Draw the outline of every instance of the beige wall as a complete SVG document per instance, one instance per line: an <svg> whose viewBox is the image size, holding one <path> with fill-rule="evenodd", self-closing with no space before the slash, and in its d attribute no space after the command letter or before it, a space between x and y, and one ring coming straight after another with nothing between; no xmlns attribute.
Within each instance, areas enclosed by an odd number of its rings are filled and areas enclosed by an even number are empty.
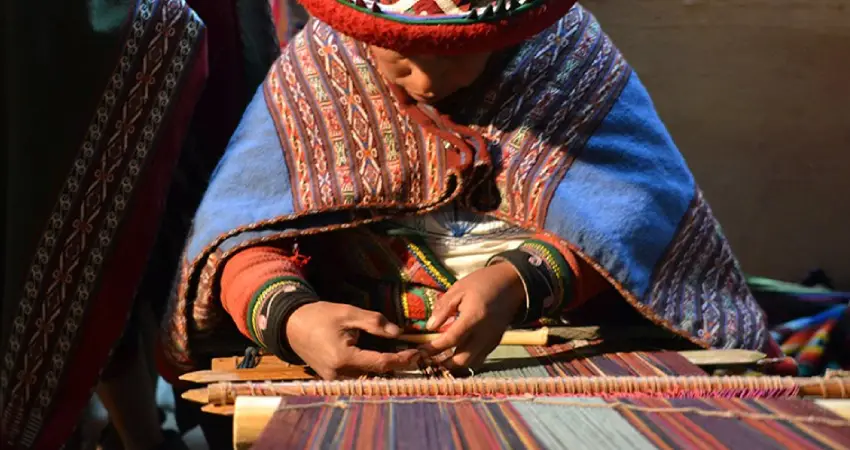
<svg viewBox="0 0 850 450"><path fill-rule="evenodd" d="M747 272L798 281L810 268L823 267L843 288L850 288L850 0L585 0L584 5L594 12L645 82L663 118L693 170Z"/></svg>

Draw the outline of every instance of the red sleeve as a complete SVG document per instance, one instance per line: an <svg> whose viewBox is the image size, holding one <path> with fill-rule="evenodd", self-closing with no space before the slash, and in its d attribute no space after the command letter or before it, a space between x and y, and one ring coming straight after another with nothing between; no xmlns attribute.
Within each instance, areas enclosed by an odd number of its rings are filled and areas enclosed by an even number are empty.
<svg viewBox="0 0 850 450"><path fill-rule="evenodd" d="M573 284L573 301L566 309L572 309L599 295L604 292L613 289L609 283L599 272L583 259L577 257L572 251L564 249L562 252L565 259L573 272L575 282Z"/></svg>
<svg viewBox="0 0 850 450"><path fill-rule="evenodd" d="M230 315L241 332L256 342L262 343L262 332L265 327L263 321L268 315L264 314L275 295L295 289L312 290L304 277L305 258L275 247L267 246L245 248L240 251L225 263L221 281L221 301L224 308Z"/></svg>

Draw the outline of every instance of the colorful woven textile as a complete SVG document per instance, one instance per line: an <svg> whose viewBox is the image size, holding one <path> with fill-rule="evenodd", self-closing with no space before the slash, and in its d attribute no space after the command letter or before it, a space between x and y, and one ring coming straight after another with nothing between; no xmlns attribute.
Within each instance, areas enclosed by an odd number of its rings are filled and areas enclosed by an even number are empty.
<svg viewBox="0 0 850 450"><path fill-rule="evenodd" d="M841 449L850 445L850 422L805 400L786 398L723 398L719 398L594 397L424 397L360 398L303 396L285 398L254 447L258 449L346 448L535 449L583 449L758 448ZM566 344L546 347L498 347L477 377L621 376L705 375L703 371L674 352L603 353L605 346Z"/></svg>
<svg viewBox="0 0 850 450"><path fill-rule="evenodd" d="M571 344L555 345L543 347L527 347L501 346L491 353L482 369L476 376L516 378L558 376L626 376L707 375L702 369L692 364L677 352L611 352L612 347L601 343L582 345Z"/></svg>
<svg viewBox="0 0 850 450"><path fill-rule="evenodd" d="M850 443L850 421L781 389L761 390L748 389L733 396L725 389L671 392L665 397L650 393L613 393L600 397L551 395L472 396L465 394L439 397L424 395L428 386L403 378L401 386L418 386L404 392L416 392L415 397L402 395L390 397L369 396L366 385L354 389L361 397L340 397L337 388L328 388L335 396L326 398L321 389L302 388L303 396L283 397L281 405L255 444L255 448L438 448L442 449L545 448L627 449L682 448L846 448ZM495 382L554 376L602 377L613 382L618 375L638 380L654 377L706 375L704 371L690 363L678 352L645 352L611 353L609 344L580 342L544 347L498 347L474 378L498 378ZM274 383L232 383L230 398L241 395L281 396Z"/></svg>
<svg viewBox="0 0 850 450"><path fill-rule="evenodd" d="M550 397L524 398L444 398L426 397L379 399L320 397L287 397L255 445L256 449L346 448L533 449L639 449L700 448L704 449L743 448L797 448L801 449L846 448L850 445L850 422L805 401L792 399L749 400L731 399L662 399L658 398L624 399Z"/></svg>
<svg viewBox="0 0 850 450"><path fill-rule="evenodd" d="M771 334L784 353L797 361L799 376L813 376L821 374L830 369L850 370L850 293L835 292L820 288L816 288L764 279L750 279L750 286L757 299L766 311L773 324Z"/></svg>

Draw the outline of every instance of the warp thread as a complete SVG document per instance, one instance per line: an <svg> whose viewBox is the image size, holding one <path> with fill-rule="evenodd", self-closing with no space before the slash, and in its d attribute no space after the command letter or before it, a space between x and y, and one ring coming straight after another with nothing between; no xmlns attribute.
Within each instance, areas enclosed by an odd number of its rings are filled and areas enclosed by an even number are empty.
<svg viewBox="0 0 850 450"><path fill-rule="evenodd" d="M408 398L389 398L377 400L359 399L324 401L299 404L290 404L279 406L278 411L312 409L316 408L329 407L344 409L351 405L425 404L460 404L464 403L475 404L495 404L511 402L519 402L580 408L621 410L648 413L670 414L691 413L701 416L735 420L746 419L765 421L782 421L797 424L814 424L835 427L850 427L850 420L819 417L733 411L724 411L703 409L696 407L650 407L630 404L617 401L613 401L606 403L590 403L551 398L539 397L529 395L521 397L499 398L476 398L472 397L458 398L432 397Z"/></svg>

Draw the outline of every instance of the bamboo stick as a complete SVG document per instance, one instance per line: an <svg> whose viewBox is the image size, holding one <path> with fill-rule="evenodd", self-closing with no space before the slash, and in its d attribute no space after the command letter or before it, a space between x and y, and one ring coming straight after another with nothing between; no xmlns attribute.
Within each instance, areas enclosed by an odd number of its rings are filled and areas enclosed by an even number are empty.
<svg viewBox="0 0 850 450"><path fill-rule="evenodd" d="M669 338L671 333L659 327L653 326L612 327L590 326L577 327L573 326L561 326L557 327L545 327L535 330L507 330L503 336L500 345L517 345L522 346L547 345L552 338L557 338L564 341L606 339L615 340L627 338L634 339ZM397 339L404 342L419 344L430 342L439 337L439 332L429 334L409 334L403 335Z"/></svg>
<svg viewBox="0 0 850 450"><path fill-rule="evenodd" d="M504 333L502 337L499 345L524 346L543 346L548 343L549 333L549 328L543 327L536 330L509 330ZM422 344L430 342L438 338L442 334L438 333L432 333L430 334L407 334L400 336L397 340L409 343L418 344Z"/></svg>
<svg viewBox="0 0 850 450"><path fill-rule="evenodd" d="M497 378L372 380L243 383L217 383L185 392L183 398L194 402L221 405L232 404L238 396L300 396L304 395L325 396L394 396L525 395L538 395L542 396L561 395L597 396L602 395L641 395L711 397L721 393L725 396L751 398L767 396L801 396L827 398L850 398L850 378L730 377L693 376L681 377L598 377L567 377L504 379Z"/></svg>
<svg viewBox="0 0 850 450"><path fill-rule="evenodd" d="M557 338L565 341L582 340L589 340L604 339L608 341L612 341L658 339L671 339L675 340L682 339L659 326L649 325L651 326L567 326L549 327L549 334L550 338Z"/></svg>

